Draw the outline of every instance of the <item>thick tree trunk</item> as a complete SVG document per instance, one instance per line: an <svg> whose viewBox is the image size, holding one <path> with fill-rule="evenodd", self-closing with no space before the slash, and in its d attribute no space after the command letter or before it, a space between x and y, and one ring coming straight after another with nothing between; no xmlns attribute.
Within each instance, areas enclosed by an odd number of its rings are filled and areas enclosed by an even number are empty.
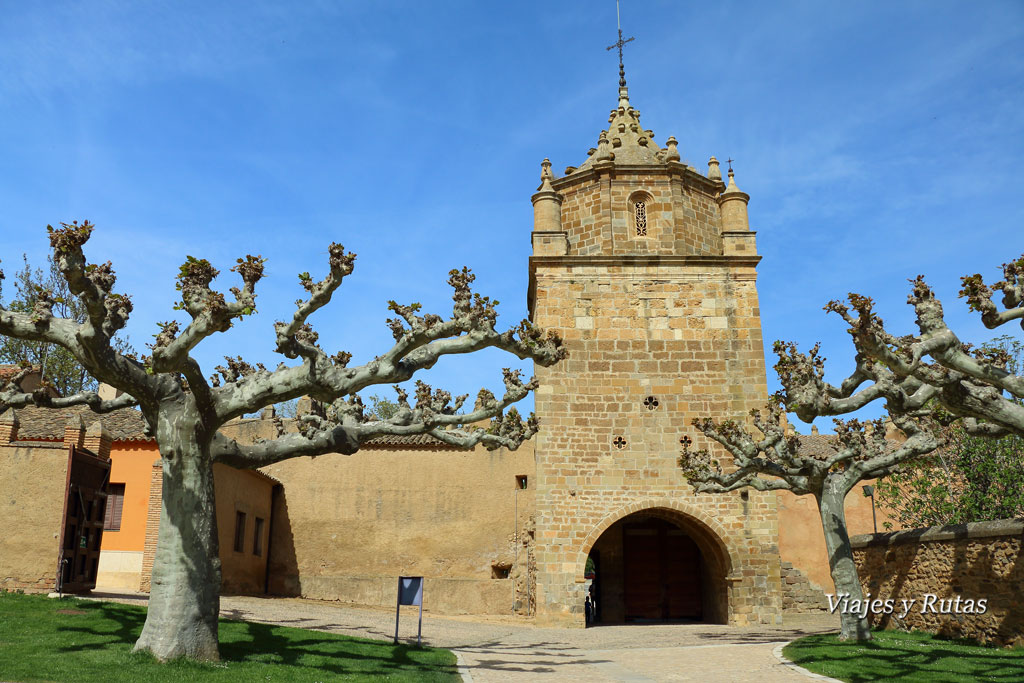
<svg viewBox="0 0 1024 683"><path fill-rule="evenodd" d="M157 548L153 569L147 618L135 650L149 651L161 661L182 657L210 661L219 660L218 638L219 594L221 582L221 565L219 557L212 462L203 448L192 439L176 438L178 443L160 444L163 461L163 496Z"/></svg>
<svg viewBox="0 0 1024 683"><path fill-rule="evenodd" d="M872 635L863 609L863 594L846 526L844 502L848 491L836 481L827 481L818 502L832 577L835 585L836 598L840 603L841 627L840 640L870 640Z"/></svg>

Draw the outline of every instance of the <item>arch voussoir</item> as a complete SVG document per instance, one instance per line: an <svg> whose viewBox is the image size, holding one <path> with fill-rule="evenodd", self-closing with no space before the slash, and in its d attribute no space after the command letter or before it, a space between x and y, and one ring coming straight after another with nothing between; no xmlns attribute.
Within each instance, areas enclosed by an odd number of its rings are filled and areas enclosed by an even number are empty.
<svg viewBox="0 0 1024 683"><path fill-rule="evenodd" d="M687 524L697 527L713 544L720 560L726 565L722 569L727 573L740 564L735 550L728 542L729 535L719 522L706 514L698 507L676 500L665 498L650 498L628 504L608 514L592 528L581 545L576 564L576 575L582 577L585 571L586 561L591 550L603 533L616 522L630 515L647 510L670 510L682 516Z"/></svg>

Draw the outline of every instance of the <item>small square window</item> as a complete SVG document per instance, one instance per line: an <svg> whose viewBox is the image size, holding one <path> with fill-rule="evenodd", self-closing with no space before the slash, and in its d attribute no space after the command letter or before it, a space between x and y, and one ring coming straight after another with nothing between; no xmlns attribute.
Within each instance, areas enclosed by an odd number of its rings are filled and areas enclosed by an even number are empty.
<svg viewBox="0 0 1024 683"><path fill-rule="evenodd" d="M516 475L515 479L516 481L516 488L519 489L524 490L528 488L528 475Z"/></svg>

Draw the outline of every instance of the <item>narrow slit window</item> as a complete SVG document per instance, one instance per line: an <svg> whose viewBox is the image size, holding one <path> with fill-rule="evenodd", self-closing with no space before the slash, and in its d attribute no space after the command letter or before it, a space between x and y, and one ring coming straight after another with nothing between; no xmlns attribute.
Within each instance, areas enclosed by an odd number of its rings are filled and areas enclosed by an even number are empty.
<svg viewBox="0 0 1024 683"><path fill-rule="evenodd" d="M255 517L255 525L253 549L253 555L258 556L262 555L264 521L263 518Z"/></svg>
<svg viewBox="0 0 1024 683"><path fill-rule="evenodd" d="M637 236L647 236L647 221L646 202L642 201L637 201L634 206L634 216Z"/></svg>
<svg viewBox="0 0 1024 683"><path fill-rule="evenodd" d="M245 527L246 523L246 513L240 511L236 511L236 520L234 540L234 552L244 552Z"/></svg>

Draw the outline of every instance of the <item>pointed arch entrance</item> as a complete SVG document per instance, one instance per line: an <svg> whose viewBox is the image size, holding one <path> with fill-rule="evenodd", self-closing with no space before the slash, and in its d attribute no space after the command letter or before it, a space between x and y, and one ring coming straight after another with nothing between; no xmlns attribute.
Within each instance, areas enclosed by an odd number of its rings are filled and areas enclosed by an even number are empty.
<svg viewBox="0 0 1024 683"><path fill-rule="evenodd" d="M592 532L585 545L585 577L591 580L592 621L605 624L662 621L687 621L728 624L729 583L727 579L732 567L731 557L719 534L704 521L672 507L652 506L627 511Z"/></svg>

